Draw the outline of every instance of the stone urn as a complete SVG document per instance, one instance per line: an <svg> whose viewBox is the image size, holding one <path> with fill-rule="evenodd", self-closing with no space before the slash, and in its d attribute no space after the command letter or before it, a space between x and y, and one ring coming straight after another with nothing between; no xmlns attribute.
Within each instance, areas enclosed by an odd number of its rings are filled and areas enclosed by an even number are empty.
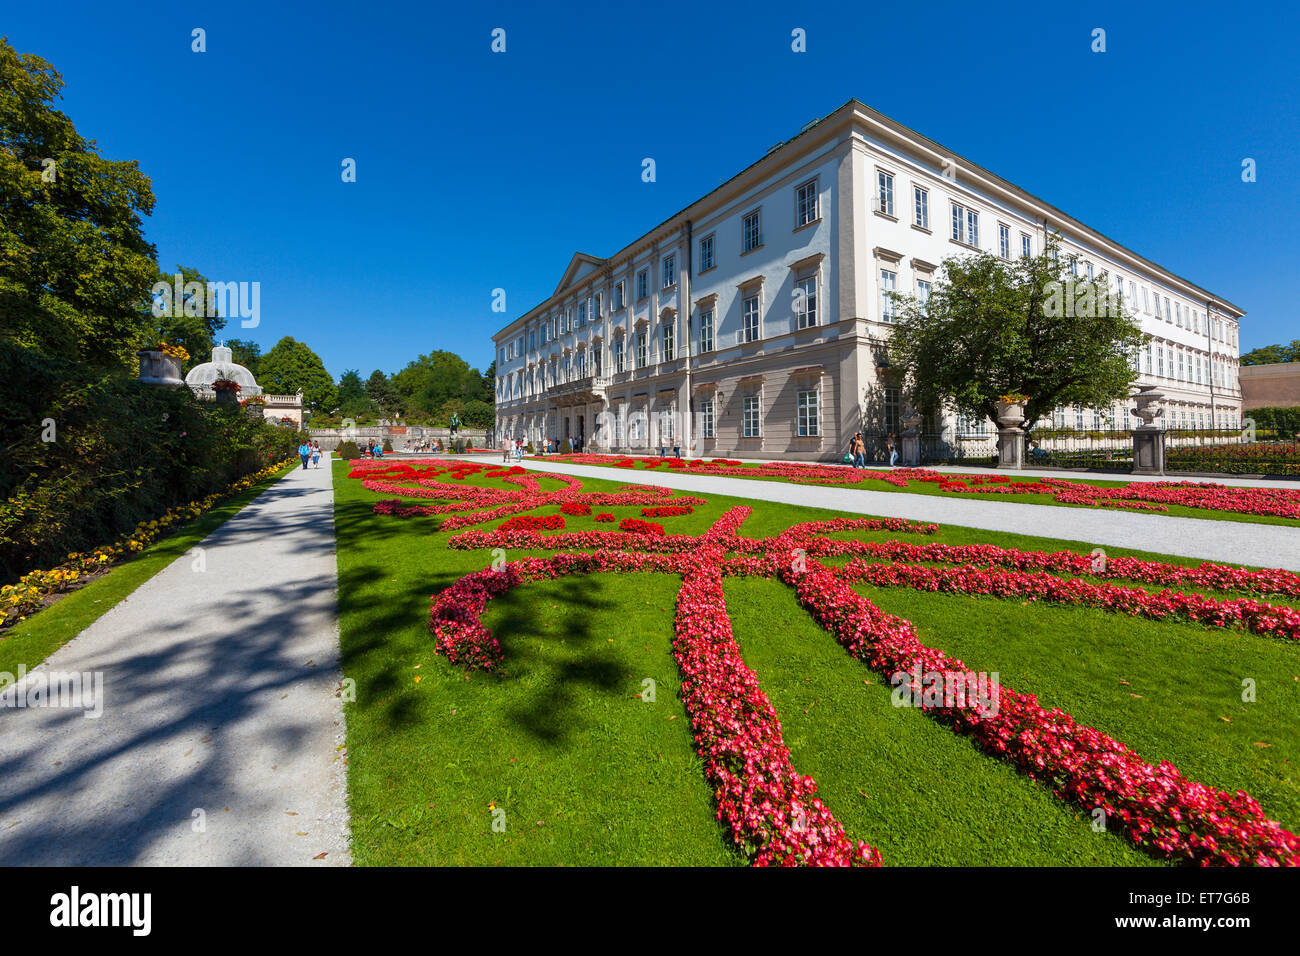
<svg viewBox="0 0 1300 956"><path fill-rule="evenodd" d="M181 374L181 366L179 360L160 351L152 350L138 351L139 363L139 380L148 384L170 386L184 384Z"/></svg>
<svg viewBox="0 0 1300 956"><path fill-rule="evenodd" d="M1163 415L1162 401L1164 397L1163 393L1151 386L1138 391L1133 397L1136 404L1135 413L1142 423L1139 428L1153 428L1158 427L1155 421Z"/></svg>
<svg viewBox="0 0 1300 956"><path fill-rule="evenodd" d="M997 420L1002 426L1016 428L1023 424L1026 419L1026 401L1012 401L1006 402L1000 401L996 403Z"/></svg>
<svg viewBox="0 0 1300 956"><path fill-rule="evenodd" d="M996 405L997 419L999 423L996 467L1006 469L1019 470L1024 468L1025 447L1025 433L1022 426L1026 419L1026 400L1014 400L1012 401L998 401Z"/></svg>

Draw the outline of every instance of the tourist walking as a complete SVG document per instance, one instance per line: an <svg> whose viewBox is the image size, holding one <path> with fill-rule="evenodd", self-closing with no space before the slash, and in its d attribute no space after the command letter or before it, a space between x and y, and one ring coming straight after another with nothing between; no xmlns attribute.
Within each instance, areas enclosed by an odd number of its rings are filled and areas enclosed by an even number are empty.
<svg viewBox="0 0 1300 956"><path fill-rule="evenodd" d="M302 462L302 468L306 471L311 451L311 445L305 440L298 448L298 454Z"/></svg>
<svg viewBox="0 0 1300 956"><path fill-rule="evenodd" d="M887 449L889 453L889 463L892 468L896 465L899 455L897 444L897 435L894 433L890 433L887 439Z"/></svg>
<svg viewBox="0 0 1300 956"><path fill-rule="evenodd" d="M311 455L313 466L318 469L320 466L320 462L322 453L319 445L319 441L312 441L312 446Z"/></svg>
<svg viewBox="0 0 1300 956"><path fill-rule="evenodd" d="M502 463L508 463L510 459L510 450L511 452L510 442L508 438L502 440Z"/></svg>
<svg viewBox="0 0 1300 956"><path fill-rule="evenodd" d="M855 468L866 468L865 447L865 443L861 432L856 432L853 438L852 447L853 464Z"/></svg>

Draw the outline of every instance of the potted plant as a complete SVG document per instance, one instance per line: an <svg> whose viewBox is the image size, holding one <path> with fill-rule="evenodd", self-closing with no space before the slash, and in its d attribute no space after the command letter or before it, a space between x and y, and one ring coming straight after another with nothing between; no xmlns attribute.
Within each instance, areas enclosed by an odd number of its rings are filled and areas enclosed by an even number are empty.
<svg viewBox="0 0 1300 956"><path fill-rule="evenodd" d="M166 385L179 385L184 384L181 374L181 363L189 359L189 354L183 346L159 342L158 345L138 351L140 370L138 379L149 384Z"/></svg>
<svg viewBox="0 0 1300 956"><path fill-rule="evenodd" d="M238 403L238 395L241 389L240 384L229 378L218 378L211 383L217 403L225 405L234 405Z"/></svg>
<svg viewBox="0 0 1300 956"><path fill-rule="evenodd" d="M1012 392L1001 396L997 400L997 416L999 421L1007 425L1018 425L1026 419L1026 406L1029 396L1021 393Z"/></svg>

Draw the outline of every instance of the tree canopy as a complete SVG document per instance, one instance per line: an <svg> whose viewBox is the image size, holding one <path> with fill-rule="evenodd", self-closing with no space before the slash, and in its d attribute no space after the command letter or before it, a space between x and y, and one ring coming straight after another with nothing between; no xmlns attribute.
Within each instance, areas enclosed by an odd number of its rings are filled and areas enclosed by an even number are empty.
<svg viewBox="0 0 1300 956"><path fill-rule="evenodd" d="M996 403L1002 395L1025 394L1028 427L1062 404L1102 409L1128 396L1136 375L1132 358L1147 337L1124 307L1121 297L1108 298L1106 272L1086 283L1069 274L1053 240L1040 255L1007 262L989 253L948 258L925 304L913 296L893 295L899 311L888 354L902 374L913 403L920 409L937 409L946 405L996 421Z"/></svg>
<svg viewBox="0 0 1300 956"><path fill-rule="evenodd" d="M1257 348L1240 356L1240 365L1261 365L1300 362L1300 339L1293 339L1289 345L1275 344Z"/></svg>
<svg viewBox="0 0 1300 956"><path fill-rule="evenodd" d="M100 367L133 367L135 352L148 332L140 308L158 274L154 248L144 237L141 218L151 212L155 202L151 184L134 161L112 161L99 156L95 143L80 136L69 118L52 104L61 97L65 81L46 60L31 54L21 54L0 37L0 209L0 312L5 318L0 333L22 347Z"/></svg>
<svg viewBox="0 0 1300 956"><path fill-rule="evenodd" d="M337 406L338 392L334 382L318 355L309 347L291 337L283 337L258 363L258 384L267 392L275 394L292 394L301 389L304 394L304 404L312 410L330 413Z"/></svg>

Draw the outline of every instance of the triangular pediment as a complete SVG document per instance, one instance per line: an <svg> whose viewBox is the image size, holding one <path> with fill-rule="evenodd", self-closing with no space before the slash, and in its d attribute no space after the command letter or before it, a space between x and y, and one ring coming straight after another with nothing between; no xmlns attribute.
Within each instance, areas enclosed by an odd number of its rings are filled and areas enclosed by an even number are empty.
<svg viewBox="0 0 1300 956"><path fill-rule="evenodd" d="M604 266L606 260L579 252L574 254L554 293L558 296L563 291Z"/></svg>

